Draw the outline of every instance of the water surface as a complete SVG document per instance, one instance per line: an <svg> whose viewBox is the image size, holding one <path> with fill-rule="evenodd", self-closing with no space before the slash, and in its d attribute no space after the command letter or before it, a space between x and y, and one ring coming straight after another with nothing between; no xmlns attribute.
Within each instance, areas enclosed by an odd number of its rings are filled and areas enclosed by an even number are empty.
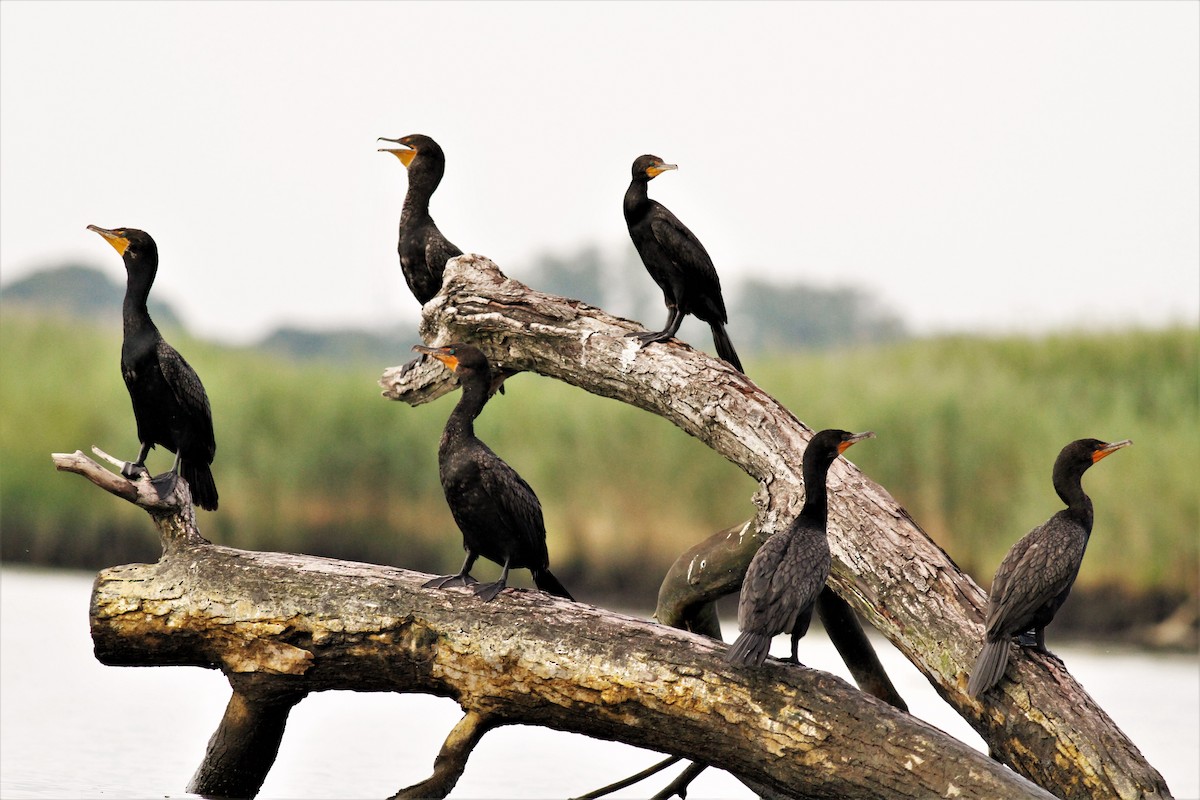
<svg viewBox="0 0 1200 800"><path fill-rule="evenodd" d="M104 798L188 797L185 789L223 712L231 691L220 672L188 667L120 668L102 666L92 655L87 613L93 575L5 568L0 573L0 792L4 798ZM263 798L380 798L428 777L441 742L462 713L452 700L427 696L328 692L311 695L293 709L278 759L259 796ZM1200 798L1200 659L1194 656L1164 656L1124 650L1053 646L1081 682L1162 773L1177 798ZM488 733L476 749L452 797L559 798L583 793L638 771L662 758L660 754L568 733L515 725ZM940 699L926 681L898 652L878 639L881 659L914 714L982 751L982 739ZM688 798L751 798L755 795L726 773L710 768L692 786ZM801 642L801 661L850 679L834 648L818 629ZM680 766L614 796L627 798L654 795L679 771ZM776 654L787 654L786 636L776 640Z"/></svg>

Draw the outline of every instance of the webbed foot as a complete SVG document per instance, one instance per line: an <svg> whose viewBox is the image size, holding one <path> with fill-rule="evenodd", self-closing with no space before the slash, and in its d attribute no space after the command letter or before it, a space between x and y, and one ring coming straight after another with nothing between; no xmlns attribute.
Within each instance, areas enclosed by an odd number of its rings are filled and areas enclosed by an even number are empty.
<svg viewBox="0 0 1200 800"><path fill-rule="evenodd" d="M1045 655L1062 664L1062 659L1046 648L1045 643L1044 629L1037 629L1035 628L1023 633L1017 638L1017 642L1021 647L1028 648Z"/></svg>
<svg viewBox="0 0 1200 800"><path fill-rule="evenodd" d="M1043 654L1056 661L1060 664L1064 664L1062 658L1046 648L1044 644L1039 646L1035 645L1032 649L1036 652Z"/></svg>
<svg viewBox="0 0 1200 800"><path fill-rule="evenodd" d="M168 497L175 491L179 477L178 473L172 471L162 474L151 479L151 484L155 489L160 499L164 499Z"/></svg>
<svg viewBox="0 0 1200 800"><path fill-rule="evenodd" d="M443 588L461 585L462 586L471 586L479 582L468 573L459 573L457 574L436 577L424 583L422 588Z"/></svg>
<svg viewBox="0 0 1200 800"><path fill-rule="evenodd" d="M473 590L477 597L481 598L485 602L491 602L500 592L506 588L506 581L499 580L494 582L475 586Z"/></svg>
<svg viewBox="0 0 1200 800"><path fill-rule="evenodd" d="M664 331L658 332L630 332L624 335L627 338L636 338L640 343L640 347L644 347L652 343L665 341L671 337Z"/></svg>
<svg viewBox="0 0 1200 800"><path fill-rule="evenodd" d="M142 477L149 474L148 471L143 464L132 462L124 462L121 470L121 474L128 479L136 481Z"/></svg>

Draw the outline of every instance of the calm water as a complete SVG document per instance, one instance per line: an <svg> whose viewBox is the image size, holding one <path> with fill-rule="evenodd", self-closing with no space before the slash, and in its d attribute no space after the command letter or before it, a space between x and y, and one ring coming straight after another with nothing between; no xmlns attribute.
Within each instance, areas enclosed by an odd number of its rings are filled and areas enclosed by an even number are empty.
<svg viewBox="0 0 1200 800"><path fill-rule="evenodd" d="M218 672L193 668L111 668L94 661L87 627L91 575L4 568L0 573L0 792L4 798L181 797L225 708L230 688ZM385 797L428 776L439 745L461 713L452 701L432 697L338 692L312 695L294 708L278 759L263 788L262 798ZM1164 776L1177 798L1200 798L1200 660L1195 656L1158 656L1136 652L1061 646L1055 648L1080 680ZM490 732L478 747L452 797L563 797L592 790L658 761L661 755L622 745L537 728L513 727ZM931 689L925 679L889 646L880 657L915 714L981 750L983 742ZM727 774L708 769L693 785L688 797L752 798L753 794ZM802 642L802 661L847 677L834 649L818 630ZM680 768L675 768L616 796L641 798L659 791ZM780 638L777 651L786 654L786 641Z"/></svg>

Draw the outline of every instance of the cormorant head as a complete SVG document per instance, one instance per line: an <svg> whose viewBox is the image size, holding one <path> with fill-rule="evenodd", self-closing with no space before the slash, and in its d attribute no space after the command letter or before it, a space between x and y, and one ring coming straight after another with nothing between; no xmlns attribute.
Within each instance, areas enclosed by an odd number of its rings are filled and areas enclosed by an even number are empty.
<svg viewBox="0 0 1200 800"><path fill-rule="evenodd" d="M1116 451L1132 444L1132 440L1128 439L1110 443L1090 438L1073 441L1062 449L1055 462L1054 475L1076 474L1080 475L1095 463Z"/></svg>
<svg viewBox="0 0 1200 800"><path fill-rule="evenodd" d="M678 169L677 165L665 163L660 157L647 154L638 157L632 164L632 176L634 180L648 181L665 171Z"/></svg>
<svg viewBox="0 0 1200 800"><path fill-rule="evenodd" d="M426 354L442 362L457 375L461 375L465 372L477 372L486 376L490 374L490 366L487 358L477 347L467 344L453 343L444 347L434 348L417 345L412 346L414 351Z"/></svg>
<svg viewBox="0 0 1200 800"><path fill-rule="evenodd" d="M420 156L419 165L428 162L442 165L444 170L445 157L442 150L435 140L428 136L420 134L414 134L395 139L390 139L380 136L379 141L393 142L402 146L398 148L382 148L378 151L394 154L406 168L410 168L414 161Z"/></svg>
<svg viewBox="0 0 1200 800"><path fill-rule="evenodd" d="M122 257L128 270L140 265L157 265L157 247L155 242L149 234L141 230L129 228L105 229L90 224L87 229L97 233L106 239Z"/></svg>
<svg viewBox="0 0 1200 800"><path fill-rule="evenodd" d="M806 468L811 464L820 464L826 467L835 460L837 456L858 442L868 439L875 438L874 432L868 431L860 433L852 433L837 429L825 429L815 434L808 444L803 457L803 463Z"/></svg>

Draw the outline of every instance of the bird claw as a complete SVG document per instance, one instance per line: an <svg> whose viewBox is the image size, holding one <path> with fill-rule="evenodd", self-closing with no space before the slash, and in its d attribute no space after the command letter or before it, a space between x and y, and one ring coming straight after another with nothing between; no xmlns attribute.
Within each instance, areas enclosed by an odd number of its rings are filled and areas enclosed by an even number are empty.
<svg viewBox="0 0 1200 800"><path fill-rule="evenodd" d="M640 343L640 347L644 347L652 343L665 341L671 337L664 336L664 332L640 332L636 331L625 334L625 338L636 338Z"/></svg>
<svg viewBox="0 0 1200 800"><path fill-rule="evenodd" d="M1020 647L1032 650L1047 656L1060 664L1064 663L1062 659L1054 653L1046 648L1044 644L1040 643L1034 631L1028 631L1016 637L1016 642Z"/></svg>
<svg viewBox="0 0 1200 800"><path fill-rule="evenodd" d="M443 588L460 585L465 586L470 586L478 583L478 581L470 575L466 573L459 573L459 574L440 576L432 579L423 584L422 588Z"/></svg>
<svg viewBox="0 0 1200 800"><path fill-rule="evenodd" d="M179 476L174 472L168 472L151 479L151 484L155 489L160 499L165 499L171 495L175 490L177 485Z"/></svg>
<svg viewBox="0 0 1200 800"><path fill-rule="evenodd" d="M473 590L476 596L480 598L485 602L489 602L495 598L500 592L506 588L506 582L502 581L496 581L494 582L475 586Z"/></svg>
<svg viewBox="0 0 1200 800"><path fill-rule="evenodd" d="M1062 659L1054 653L1043 646L1039 647L1032 648L1037 652L1042 654L1061 664L1065 665Z"/></svg>
<svg viewBox="0 0 1200 800"><path fill-rule="evenodd" d="M136 481L149 474L149 473L143 464L131 462L124 462L121 468L121 475L131 480Z"/></svg>

